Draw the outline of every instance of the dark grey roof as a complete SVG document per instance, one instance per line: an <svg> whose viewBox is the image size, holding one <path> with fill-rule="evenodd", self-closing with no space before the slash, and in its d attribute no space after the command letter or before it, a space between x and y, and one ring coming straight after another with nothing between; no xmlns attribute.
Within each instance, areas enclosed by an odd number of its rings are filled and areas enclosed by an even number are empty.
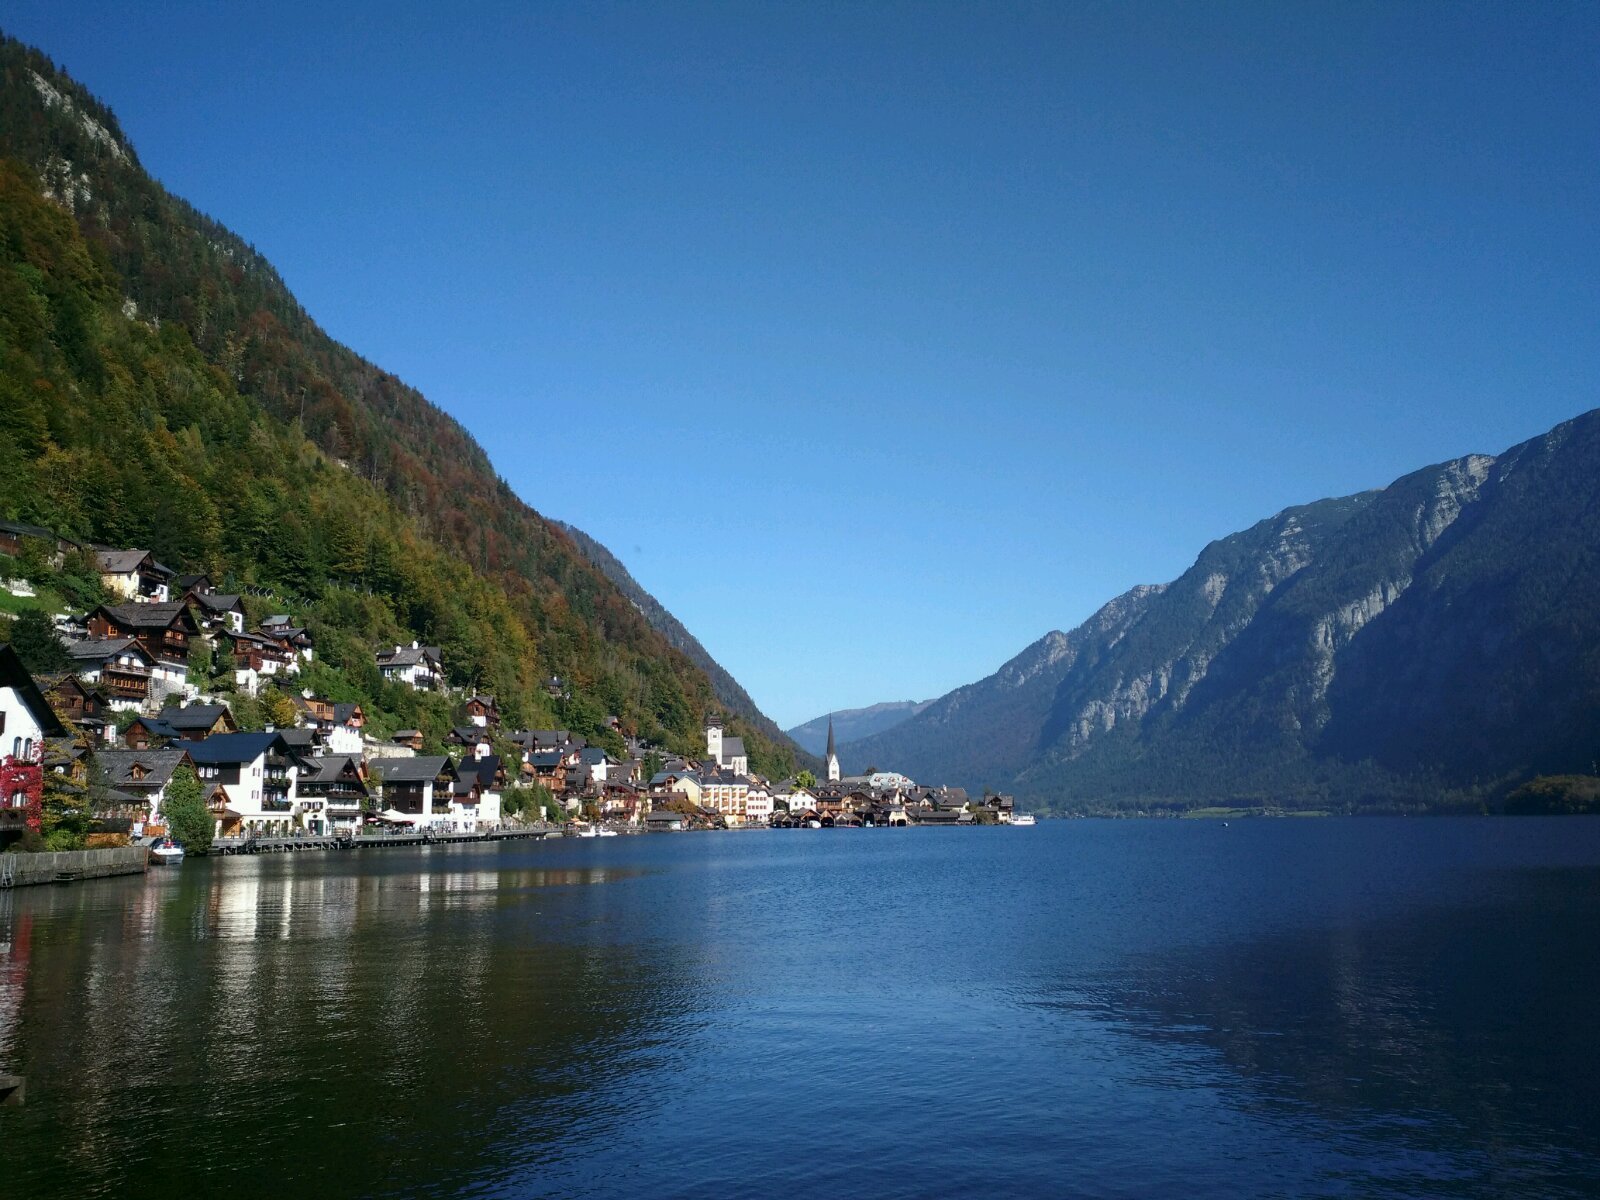
<svg viewBox="0 0 1600 1200"><path fill-rule="evenodd" d="M449 756L438 755L407 758L384 759L379 767L385 784L401 782L432 782L442 774L456 775Z"/></svg>
<svg viewBox="0 0 1600 1200"><path fill-rule="evenodd" d="M331 784L339 781L352 764L359 766L359 757L351 755L322 756L303 759L304 769L299 777L300 784Z"/></svg>
<svg viewBox="0 0 1600 1200"><path fill-rule="evenodd" d="M398 649L379 650L376 656L379 666L403 666L421 664L426 658L437 664L441 662L441 651L436 647L402 647Z"/></svg>
<svg viewBox="0 0 1600 1200"><path fill-rule="evenodd" d="M147 558L151 559L152 565L156 565L148 550L131 549L133 550L98 550L95 555L97 568L101 573L116 574L126 574L137 570Z"/></svg>
<svg viewBox="0 0 1600 1200"><path fill-rule="evenodd" d="M350 703L337 703L333 705L334 721L339 724L347 724L360 706L357 702Z"/></svg>
<svg viewBox="0 0 1600 1200"><path fill-rule="evenodd" d="M153 789L165 786L177 768L189 757L185 749L122 750L100 750L95 753L96 761L104 771L108 783L115 788L141 787ZM130 778L130 773L135 764L141 765L149 772L144 780L135 781Z"/></svg>
<svg viewBox="0 0 1600 1200"><path fill-rule="evenodd" d="M11 533L17 535L48 539L54 539L55 535L50 530L37 526L20 522L0 520L0 531Z"/></svg>
<svg viewBox="0 0 1600 1200"><path fill-rule="evenodd" d="M103 639L88 639L66 643L65 648L68 655L77 660L87 662L103 662L119 654L131 650L141 657L147 663L153 664L153 660L138 642L130 638L107 638Z"/></svg>
<svg viewBox="0 0 1600 1200"><path fill-rule="evenodd" d="M723 738L722 744L723 758L728 759L736 757L748 757L742 738L736 737Z"/></svg>
<svg viewBox="0 0 1600 1200"><path fill-rule="evenodd" d="M105 610L118 625L128 628L145 629L167 629L189 610L184 602L167 603L131 603L103 606Z"/></svg>
<svg viewBox="0 0 1600 1200"><path fill-rule="evenodd" d="M167 707L161 711L159 719L172 728L179 731L186 731L210 729L224 714L232 717L227 705L213 704L211 705L192 705L185 707Z"/></svg>
<svg viewBox="0 0 1600 1200"><path fill-rule="evenodd" d="M193 597L202 607L218 613L236 610L242 611L242 603L239 594L198 593Z"/></svg>
<svg viewBox="0 0 1600 1200"><path fill-rule="evenodd" d="M195 763L211 765L248 762L272 748L289 749L288 744L280 732L239 732L215 735L199 741L186 744L185 748Z"/></svg>

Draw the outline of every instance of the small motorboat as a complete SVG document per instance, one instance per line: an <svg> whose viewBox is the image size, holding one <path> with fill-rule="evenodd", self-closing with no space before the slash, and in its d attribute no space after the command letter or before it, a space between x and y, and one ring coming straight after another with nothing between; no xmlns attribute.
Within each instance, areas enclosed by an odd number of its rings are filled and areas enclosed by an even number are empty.
<svg viewBox="0 0 1600 1200"><path fill-rule="evenodd" d="M1037 820L1033 814L1017 814L1013 816L1011 823L1014 826L1034 826Z"/></svg>
<svg viewBox="0 0 1600 1200"><path fill-rule="evenodd" d="M594 838L602 835L599 830L592 827L588 827L577 832L575 836L582 838Z"/></svg>
<svg viewBox="0 0 1600 1200"><path fill-rule="evenodd" d="M178 864L182 862L185 856L184 847L169 837L156 842L150 849L150 860L152 864Z"/></svg>
<svg viewBox="0 0 1600 1200"><path fill-rule="evenodd" d="M606 828L602 828L597 831L596 836L603 837L615 837L620 836L617 830Z"/></svg>

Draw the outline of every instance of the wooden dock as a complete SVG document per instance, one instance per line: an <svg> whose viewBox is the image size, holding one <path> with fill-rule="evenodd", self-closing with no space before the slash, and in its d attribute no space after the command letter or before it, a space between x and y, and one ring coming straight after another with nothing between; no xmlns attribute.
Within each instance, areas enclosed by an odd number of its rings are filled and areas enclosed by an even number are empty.
<svg viewBox="0 0 1600 1200"><path fill-rule="evenodd" d="M500 829L478 833L431 831L414 831L359 835L342 834L291 836L252 836L214 839L210 852L225 855L366 849L443 844L475 844L512 840L537 840L548 836L549 827L541 825Z"/></svg>

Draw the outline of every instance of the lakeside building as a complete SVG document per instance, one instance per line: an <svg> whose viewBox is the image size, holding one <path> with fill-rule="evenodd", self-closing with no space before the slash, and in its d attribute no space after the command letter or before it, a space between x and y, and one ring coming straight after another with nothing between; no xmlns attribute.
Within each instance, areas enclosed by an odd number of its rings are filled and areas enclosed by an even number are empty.
<svg viewBox="0 0 1600 1200"><path fill-rule="evenodd" d="M216 818L218 835L249 832L282 835L297 826L295 810L298 779L305 764L279 732L221 734L185 745L200 779L207 805ZM301 826L315 832L324 832L324 822L319 818Z"/></svg>
<svg viewBox="0 0 1600 1200"><path fill-rule="evenodd" d="M66 729L10 644L0 644L0 843L16 840L29 830L37 833L41 826L45 739L65 736Z"/></svg>

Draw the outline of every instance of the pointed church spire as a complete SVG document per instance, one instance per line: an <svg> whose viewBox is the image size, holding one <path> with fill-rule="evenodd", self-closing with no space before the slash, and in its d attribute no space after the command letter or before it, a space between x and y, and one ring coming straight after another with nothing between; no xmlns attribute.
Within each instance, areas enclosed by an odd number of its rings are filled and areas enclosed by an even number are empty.
<svg viewBox="0 0 1600 1200"><path fill-rule="evenodd" d="M833 724L832 719L830 714L828 729L828 735L826 755L830 758L836 757L835 740Z"/></svg>
<svg viewBox="0 0 1600 1200"><path fill-rule="evenodd" d="M826 774L829 782L837 782L841 777L840 764L836 753L834 733L832 718L830 713L829 720L826 762Z"/></svg>

